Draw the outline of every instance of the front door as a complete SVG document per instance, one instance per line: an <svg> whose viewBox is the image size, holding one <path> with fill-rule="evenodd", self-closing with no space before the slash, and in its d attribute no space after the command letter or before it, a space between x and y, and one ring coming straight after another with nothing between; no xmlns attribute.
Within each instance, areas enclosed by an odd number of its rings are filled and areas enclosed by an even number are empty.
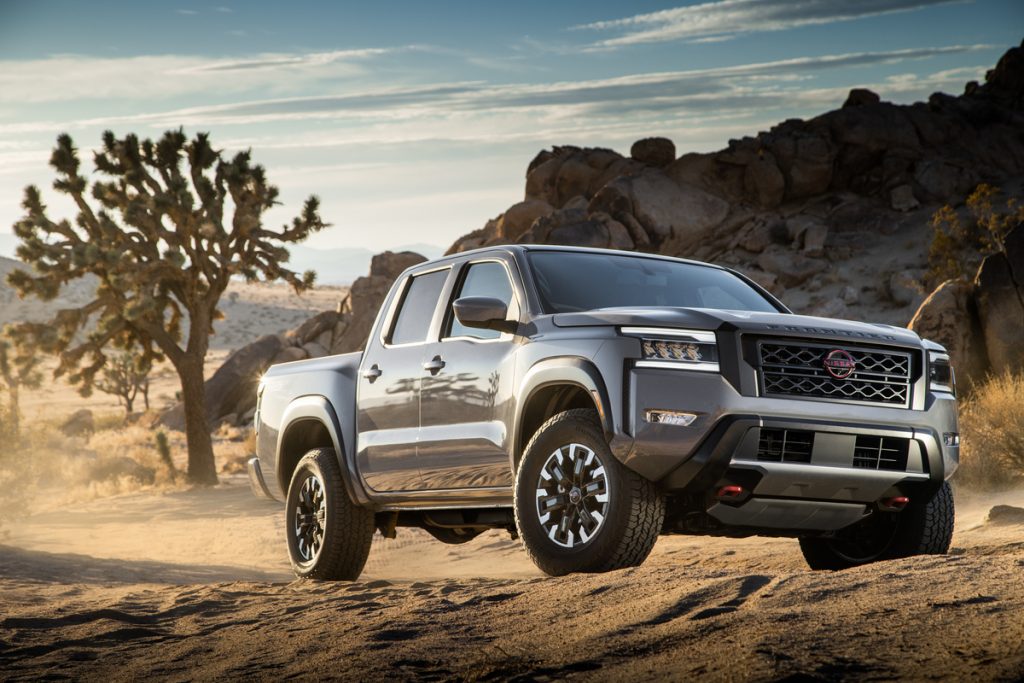
<svg viewBox="0 0 1024 683"><path fill-rule="evenodd" d="M423 487L430 490L512 486L513 478L507 453L509 415L513 409L514 353L514 335L491 330L467 328L454 319L449 301L439 341L426 345L424 356L425 368L422 383L419 444L417 455ZM463 267L453 300L466 296L500 297L508 306L510 319L518 319L519 309L506 265L497 259L468 263Z"/></svg>
<svg viewBox="0 0 1024 683"><path fill-rule="evenodd" d="M406 283L389 327L380 338L369 340L360 369L357 424L357 455L360 472L369 488L378 491L416 490L420 487L416 453L419 424L419 402L427 337L450 267L409 278Z"/></svg>

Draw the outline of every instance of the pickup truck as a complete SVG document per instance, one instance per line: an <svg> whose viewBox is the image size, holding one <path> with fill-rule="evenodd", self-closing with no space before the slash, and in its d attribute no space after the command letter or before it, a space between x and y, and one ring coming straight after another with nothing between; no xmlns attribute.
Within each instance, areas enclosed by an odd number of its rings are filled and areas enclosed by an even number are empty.
<svg viewBox="0 0 1024 683"><path fill-rule="evenodd" d="M380 310L364 351L272 366L258 385L257 456L248 463L254 491L285 502L287 546L298 577L353 580L362 572L375 532L394 539L398 527L420 527L444 543L462 543L491 528L519 537L537 567L549 575L613 570L642 563L661 534L795 537L812 569L839 569L883 559L947 552L954 525L953 499L948 481L959 463L959 441L953 369L943 347L898 327L795 315L767 291L740 273L710 264L631 252L514 244L465 252L410 267L397 279Z"/></svg>

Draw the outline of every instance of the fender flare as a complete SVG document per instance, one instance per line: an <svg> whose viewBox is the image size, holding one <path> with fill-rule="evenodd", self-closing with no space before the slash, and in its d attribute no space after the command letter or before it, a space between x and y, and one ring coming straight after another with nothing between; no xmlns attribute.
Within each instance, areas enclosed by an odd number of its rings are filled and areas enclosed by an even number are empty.
<svg viewBox="0 0 1024 683"><path fill-rule="evenodd" d="M289 431L295 424L305 421L318 421L325 427L329 435L342 472L346 490L353 503L364 507L370 505L370 500L361 484L355 464L354 453L347 449L341 437L340 423L334 407L326 397L319 395L306 395L294 399L284 410L281 421L282 427L279 433L276 448L276 466L280 468L283 444Z"/></svg>
<svg viewBox="0 0 1024 683"><path fill-rule="evenodd" d="M587 358L576 356L558 356L544 359L533 366L525 373L517 389L516 395L521 397L516 406L514 421L510 462L514 469L518 459L518 455L525 446L520 436L525 410L537 392L546 387L559 384L575 385L587 391L598 407L599 416L606 438L611 439L616 432L614 415L615 409L610 400L604 379L594 363Z"/></svg>

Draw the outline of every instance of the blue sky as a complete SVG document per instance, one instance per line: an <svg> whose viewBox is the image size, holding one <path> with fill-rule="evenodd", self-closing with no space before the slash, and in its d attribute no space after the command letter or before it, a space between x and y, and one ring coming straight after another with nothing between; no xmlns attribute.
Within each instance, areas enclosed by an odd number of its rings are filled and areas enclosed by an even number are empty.
<svg viewBox="0 0 1024 683"><path fill-rule="evenodd" d="M522 197L525 167L538 150L558 143L610 147L626 154L633 140L654 134L673 138L679 152L712 150L788 117L807 117L840 105L850 87L870 87L892 102L917 102L937 90L959 93L965 81L976 79L1024 35L1024 3L1019 0L932 1L920 0L727 0L700 3L618 2L322 2L101 2L0 0L0 237L20 215L21 188L31 182L45 187L55 215L71 213L48 189L53 179L46 163L57 133L68 131L83 150L96 146L104 129L155 137L171 126L212 133L216 145L230 151L248 147L282 191L283 204L267 220L284 223L310 192L322 197L324 217L335 226L312 239L309 246L385 248L423 242L446 246Z"/></svg>

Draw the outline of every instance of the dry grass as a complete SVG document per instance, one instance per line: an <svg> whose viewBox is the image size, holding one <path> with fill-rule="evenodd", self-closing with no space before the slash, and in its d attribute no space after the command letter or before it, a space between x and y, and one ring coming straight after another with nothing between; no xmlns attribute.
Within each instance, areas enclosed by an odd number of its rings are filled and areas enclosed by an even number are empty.
<svg viewBox="0 0 1024 683"><path fill-rule="evenodd" d="M3 526L32 513L55 509L64 505L140 491L181 489L188 486L184 476L187 459L187 447L184 433L164 430L176 470L173 474L161 460L156 441L158 429L136 424L125 424L122 416L115 414L96 414L97 432L85 437L70 437L61 433L56 423L38 422L24 425L22 437L17 446L0 450L0 539L4 537ZM231 427L219 430L214 435L214 451L219 470L226 474L244 471L244 463L255 448L250 429Z"/></svg>
<svg viewBox="0 0 1024 683"><path fill-rule="evenodd" d="M962 436L961 465L956 478L959 483L969 488L988 489L1004 489L1019 485L1024 479L1024 374L1005 374L990 378L973 392L962 404L960 412L960 427Z"/></svg>

